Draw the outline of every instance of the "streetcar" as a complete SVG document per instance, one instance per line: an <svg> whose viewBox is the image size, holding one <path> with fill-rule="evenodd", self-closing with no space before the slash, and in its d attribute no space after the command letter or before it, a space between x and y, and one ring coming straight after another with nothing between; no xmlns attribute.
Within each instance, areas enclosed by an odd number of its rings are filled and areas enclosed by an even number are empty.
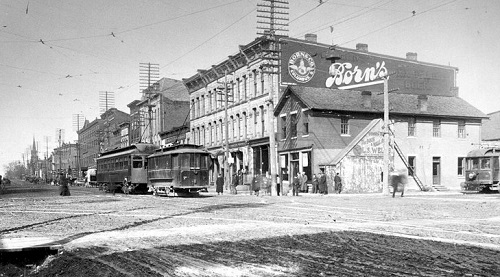
<svg viewBox="0 0 500 277"><path fill-rule="evenodd" d="M201 146L189 144L181 144L159 149L153 154L148 157L148 184L150 192L153 192L153 195L190 195L199 193L201 191L206 191L209 185L209 171L212 164L211 153Z"/></svg>
<svg viewBox="0 0 500 277"><path fill-rule="evenodd" d="M465 182L461 183L461 189L462 193L485 192L496 191L500 191L499 177L499 164L500 148L496 147L492 148L483 148L470 151L465 160Z"/></svg>
<svg viewBox="0 0 500 277"><path fill-rule="evenodd" d="M111 192L118 190L121 190L127 193L144 193L148 191L147 180L147 157L153 153L159 148L157 145L145 143L138 143L122 148L111 150L101 154L97 159L97 166L96 181L99 187Z"/></svg>

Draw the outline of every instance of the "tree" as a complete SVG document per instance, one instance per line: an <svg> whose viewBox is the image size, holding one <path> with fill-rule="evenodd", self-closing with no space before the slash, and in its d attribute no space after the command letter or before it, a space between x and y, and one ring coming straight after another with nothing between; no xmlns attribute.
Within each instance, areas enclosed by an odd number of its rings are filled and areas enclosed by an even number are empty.
<svg viewBox="0 0 500 277"><path fill-rule="evenodd" d="M10 162L9 164L4 166L5 177L11 179L22 179L23 175L25 174L27 170L25 166L19 161L13 161L15 162Z"/></svg>

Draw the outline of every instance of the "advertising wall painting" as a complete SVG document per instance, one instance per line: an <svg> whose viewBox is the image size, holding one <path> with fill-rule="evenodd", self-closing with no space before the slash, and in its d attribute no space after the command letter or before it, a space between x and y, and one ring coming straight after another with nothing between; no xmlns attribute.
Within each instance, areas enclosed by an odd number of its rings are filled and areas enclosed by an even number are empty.
<svg viewBox="0 0 500 277"><path fill-rule="evenodd" d="M359 90L382 91L383 87L381 77L389 74L389 90L397 90L397 93L419 94L449 96L455 96L455 68L446 66L434 65L382 55L336 47L331 47L324 45L284 39L281 44L282 49L281 78L282 85L301 85L313 87ZM329 59L332 55L338 59Z"/></svg>

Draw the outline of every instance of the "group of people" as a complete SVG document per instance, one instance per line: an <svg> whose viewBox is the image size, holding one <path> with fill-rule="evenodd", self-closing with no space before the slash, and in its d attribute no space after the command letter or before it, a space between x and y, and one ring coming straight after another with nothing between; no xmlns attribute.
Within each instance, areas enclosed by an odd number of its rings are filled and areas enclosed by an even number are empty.
<svg viewBox="0 0 500 277"><path fill-rule="evenodd" d="M270 178L264 175L256 174L253 178L250 187L250 192L258 196L261 190L266 194L270 194L271 186ZM308 178L305 172L298 172L293 178L291 184L292 196L298 196L299 192L304 193L308 193ZM328 188L326 176L322 171L317 174L314 174L312 178L311 189L313 194L320 193L318 194L324 195L328 194ZM233 177L231 184L231 194L237 194L236 187L241 184L243 180L241 171L238 171ZM223 194L224 188L224 178L220 172L216 180L216 191L218 195ZM334 192L340 194L342 190L342 180L338 172L334 178ZM279 196L279 189L277 189L278 194ZM279 188L279 180L277 186Z"/></svg>
<svg viewBox="0 0 500 277"><path fill-rule="evenodd" d="M328 194L328 187L326 179L326 175L322 172L317 173L319 174L314 174L312 178L311 189L313 194L320 193L318 194L324 195ZM296 176L294 176L292 183L292 196L298 196L300 192L308 192L307 181L307 176L303 171L302 173L298 172ZM342 189L342 180L338 172L334 178L334 183L335 183L334 187L335 193L341 193Z"/></svg>

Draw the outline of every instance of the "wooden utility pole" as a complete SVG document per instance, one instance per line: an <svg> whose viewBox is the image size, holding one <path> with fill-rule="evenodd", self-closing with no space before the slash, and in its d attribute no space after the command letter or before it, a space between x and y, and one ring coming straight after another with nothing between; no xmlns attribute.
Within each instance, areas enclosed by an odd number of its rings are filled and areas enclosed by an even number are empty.
<svg viewBox="0 0 500 277"><path fill-rule="evenodd" d="M389 133L389 100L388 83L389 75L383 77L384 83L384 89L383 93L384 97L384 119L383 123L384 145L384 153L383 157L384 161L383 174L383 187L382 194L388 194L389 190L389 138L390 140Z"/></svg>
<svg viewBox="0 0 500 277"><path fill-rule="evenodd" d="M224 92L225 102L224 110L225 114L224 123L225 128L224 132L225 140L225 149L224 172L224 176L225 184L229 184L231 194L235 193L236 192L232 189L231 178L229 168L229 159L230 155L229 146L229 138L228 117L228 99L229 93L228 95L227 76L227 70L225 70L224 85Z"/></svg>

